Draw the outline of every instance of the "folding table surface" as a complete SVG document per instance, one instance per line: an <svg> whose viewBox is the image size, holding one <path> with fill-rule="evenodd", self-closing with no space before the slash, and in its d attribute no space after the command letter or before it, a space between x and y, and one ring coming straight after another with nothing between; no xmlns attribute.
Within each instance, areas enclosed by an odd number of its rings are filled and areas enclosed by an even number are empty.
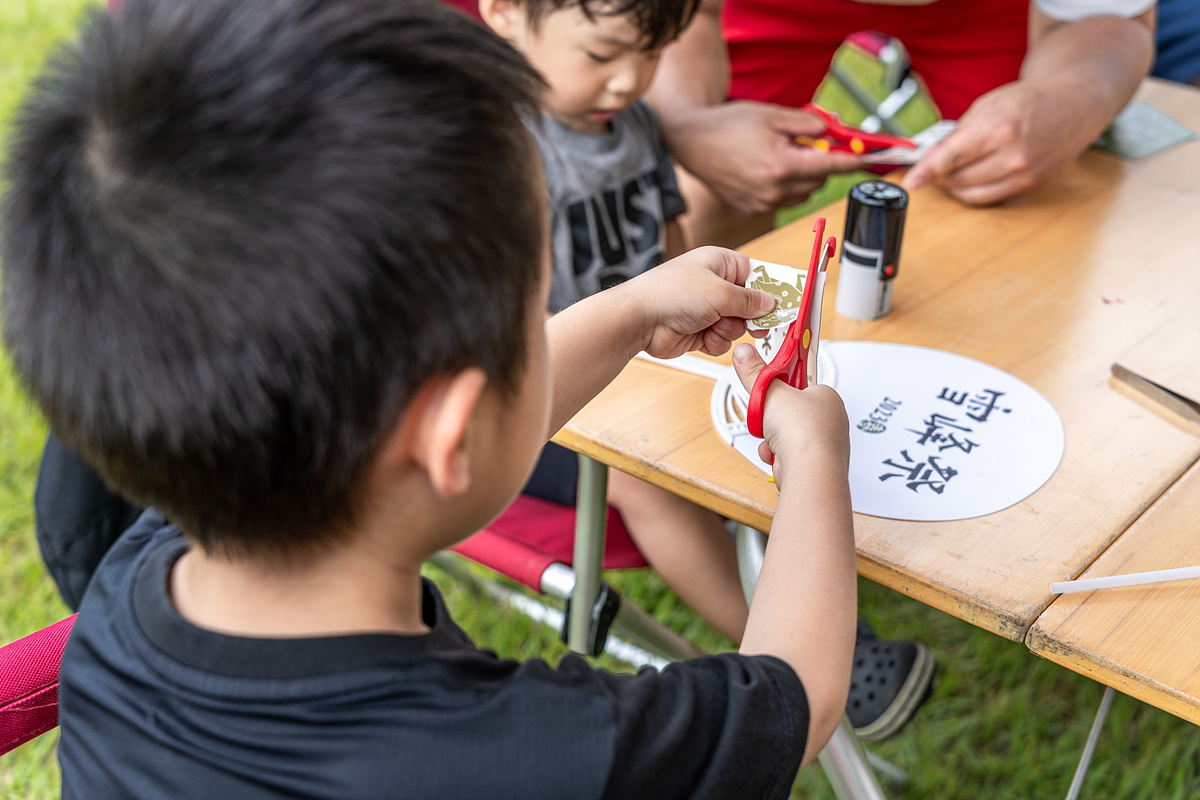
<svg viewBox="0 0 1200 800"><path fill-rule="evenodd" d="M1030 628L1027 644L1034 653L1189 721L1200 725L1200 584L1200 580L1185 580L1061 595ZM1083 573L1083 578L1200 565L1200 466L1193 467Z"/></svg>
<svg viewBox="0 0 1200 800"><path fill-rule="evenodd" d="M1052 601L1049 583L1077 576L1200 457L1200 433L1185 429L1109 383L1111 363L1200 296L1200 142L1193 141L1135 163L1090 151L1060 177L1027 196L994 208L966 208L936 188L923 188L911 196L891 315L874 322L856 322L834 312L838 270L831 268L822 315L822 339L905 343L956 352L1011 372L1046 396L1063 419L1067 449L1057 472L1041 489L1015 506L984 517L952 522L910 522L859 515L855 517L859 572L866 577L1017 642ZM719 438L708 415L712 381L635 361L556 436L556 441L761 530L769 530L777 489ZM810 250L812 215L746 245L744 252L769 261L802 264ZM1138 96L1196 130L1200 130L1200 91L1147 79ZM845 202L821 210L841 239ZM1171 357L1197 363L1196 353L1178 352Z"/></svg>

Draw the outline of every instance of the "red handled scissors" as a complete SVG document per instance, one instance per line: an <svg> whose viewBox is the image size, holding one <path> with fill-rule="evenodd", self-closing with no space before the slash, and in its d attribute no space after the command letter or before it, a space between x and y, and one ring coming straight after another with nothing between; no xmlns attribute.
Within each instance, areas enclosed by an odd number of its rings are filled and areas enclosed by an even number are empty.
<svg viewBox="0 0 1200 800"><path fill-rule="evenodd" d="M850 152L861 155L895 147L916 149L917 145L911 139L882 133L869 133L841 122L837 114L829 111L813 103L807 103L800 108L821 118L825 125L825 130L819 137L797 136L792 140L797 144L812 147L824 151L835 151Z"/></svg>
<svg viewBox="0 0 1200 800"><path fill-rule="evenodd" d="M836 249L836 237L830 236L821 244L826 222L825 217L817 217L813 227L815 234L798 316L789 326L782 343L770 363L759 373L751 390L746 422L749 431L754 437L763 438L763 414L766 395L772 381L777 378L784 380L788 385L801 389L807 388L807 366L809 351L817 332L812 331L812 316L817 274L825 271L828 261Z"/></svg>

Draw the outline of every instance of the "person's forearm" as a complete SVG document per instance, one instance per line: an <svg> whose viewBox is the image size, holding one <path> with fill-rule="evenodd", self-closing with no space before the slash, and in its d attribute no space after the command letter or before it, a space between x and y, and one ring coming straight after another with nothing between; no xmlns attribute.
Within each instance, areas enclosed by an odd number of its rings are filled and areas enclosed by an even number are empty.
<svg viewBox="0 0 1200 800"><path fill-rule="evenodd" d="M804 201L830 174L849 171L859 167L858 155L795 146L796 136L816 136L826 128L820 118L806 111L748 100L729 100L731 78L730 61L721 26L721 0L705 0L698 15L677 41L666 48L648 98L658 111L666 148L682 168L703 183L715 195L694 208L688 223L696 241L736 245L745 240L739 234L758 230L764 221L769 227L769 212Z"/></svg>
<svg viewBox="0 0 1200 800"><path fill-rule="evenodd" d="M856 598L855 552L845 463L831 456L804 459L803 473L789 475L790 480L781 492L740 651L746 654L772 654L789 663L797 671L809 699L811 720L805 762L811 761L832 734L844 711L855 638Z"/></svg>
<svg viewBox="0 0 1200 800"><path fill-rule="evenodd" d="M1034 10L1030 19L1030 46L1021 70L1021 79L1055 92L1057 98L1076 107L1081 124L1092 129L1091 135L1096 135L1131 98L1150 67L1154 51L1154 11L1133 19L1105 16L1068 23L1055 22Z"/></svg>
<svg viewBox="0 0 1200 800"><path fill-rule="evenodd" d="M664 260L670 260L683 254L688 249L687 238L685 233L677 218L665 221L665 247Z"/></svg>
<svg viewBox="0 0 1200 800"><path fill-rule="evenodd" d="M581 408L609 383L645 344L644 325L639 305L628 301L627 295L616 287L588 298L558 313L546 323L550 357L553 394L549 434L555 433Z"/></svg>
<svg viewBox="0 0 1200 800"><path fill-rule="evenodd" d="M661 358L672 358L694 349L714 355L727 351L731 342L746 334L745 320L763 316L775 303L767 292L743 287L750 271L747 257L729 250L709 247L694 249L624 283L587 298L557 314L545 324L550 354L553 395L549 434L553 434L617 375L627 362L641 349Z"/></svg>
<svg viewBox="0 0 1200 800"><path fill-rule="evenodd" d="M693 21L676 42L666 48L648 96L661 117L665 136L669 146L674 128L689 111L723 102L727 98L730 81L730 68L727 50L722 35L720 18L721 10L720 0L705 0Z"/></svg>

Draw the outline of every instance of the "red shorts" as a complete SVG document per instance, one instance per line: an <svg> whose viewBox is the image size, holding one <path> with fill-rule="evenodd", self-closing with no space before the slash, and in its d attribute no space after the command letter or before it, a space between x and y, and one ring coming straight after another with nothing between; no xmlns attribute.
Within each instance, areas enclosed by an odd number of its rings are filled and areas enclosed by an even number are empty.
<svg viewBox="0 0 1200 800"><path fill-rule="evenodd" d="M944 117L956 120L976 98L992 89L1017 79L1027 44L1029 0L941 0L922 6L901 6L841 0L725 0L723 26L732 65L731 98L757 100L795 107L810 101L828 69L833 54L846 36L861 30L874 30L898 38L909 52L913 69L923 78Z"/></svg>

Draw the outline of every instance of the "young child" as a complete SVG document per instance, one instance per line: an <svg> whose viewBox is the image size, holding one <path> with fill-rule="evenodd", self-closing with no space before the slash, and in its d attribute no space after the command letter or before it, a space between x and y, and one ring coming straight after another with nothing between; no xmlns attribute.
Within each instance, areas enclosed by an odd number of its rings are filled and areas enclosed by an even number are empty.
<svg viewBox="0 0 1200 800"><path fill-rule="evenodd" d="M621 283L683 253L685 246L677 217L686 209L654 113L642 96L652 81L662 48L690 23L699 0L481 0L478 13L489 27L519 49L548 82L541 115L527 122L538 144L547 188L553 264L549 311L555 313L588 296ZM735 545L720 516L686 500L619 471L609 473L609 503L620 511L632 538L651 565L685 601L730 639L741 641L748 613L736 565ZM576 454L550 442L545 449L524 492L549 500L573 506L578 475Z"/></svg>
<svg viewBox="0 0 1200 800"><path fill-rule="evenodd" d="M641 273L682 252L685 243L677 218L685 208L654 112L643 97L653 79L662 49L690 24L700 0L479 0L479 14L486 24L521 51L549 84L540 117L529 121L539 147L548 191L554 271L549 310L556 313L574 302ZM676 593L726 636L741 642L748 611L736 566L735 545L719 516L676 495L615 470L609 473L609 503L618 509L639 550ZM889 737L907 722L928 691L934 669L933 653L921 642L878 639L867 623L860 621L848 715L858 735L869 742ZM564 504L574 504L578 478L577 455L552 443L546 447L524 492Z"/></svg>
<svg viewBox="0 0 1200 800"><path fill-rule="evenodd" d="M782 492L741 651L621 676L594 669L580 658L519 664L476 649L449 618L435 587L420 577L421 560L483 527L520 489L542 444L640 350L668 358L691 349L722 353L772 301L743 287L748 260L728 251L705 247L543 320L549 290L544 201L534 145L518 114L537 107L538 79L514 50L462 16L427 0L125 0L114 18L93 11L82 37L33 88L13 135L3 218L3 333L16 369L57 433L125 496L150 508L104 557L85 596L61 665L61 760L64 798L651 797L786 797L797 767L817 754L843 714L854 638L855 585L845 410L831 389L770 388L764 425L781 489L804 474L805 502ZM763 368L750 346L739 344L734 363L746 384Z"/></svg>

